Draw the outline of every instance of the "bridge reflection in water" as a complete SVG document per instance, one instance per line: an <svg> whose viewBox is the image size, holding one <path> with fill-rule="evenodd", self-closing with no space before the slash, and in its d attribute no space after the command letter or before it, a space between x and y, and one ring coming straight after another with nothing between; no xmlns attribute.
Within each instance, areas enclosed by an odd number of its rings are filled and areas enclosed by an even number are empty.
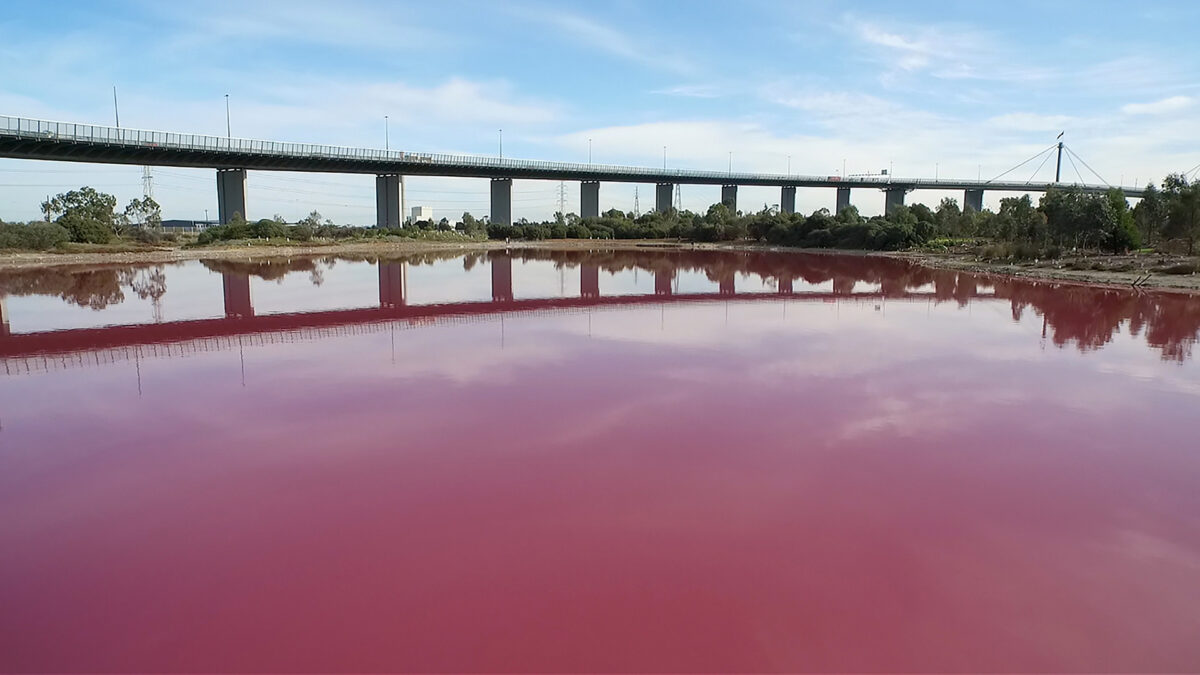
<svg viewBox="0 0 1200 675"><path fill-rule="evenodd" d="M224 318L218 318L35 332L11 332L20 322L0 299L0 372L15 374L134 358L233 348L247 344L311 339L404 327L414 328L435 323L482 320L514 313L553 313L674 303L764 301L782 296L791 301L953 302L963 307L974 301L1007 301L1014 321L1029 307L1043 318L1043 336L1059 346L1073 344L1082 350L1101 348L1123 327L1172 360L1187 360L1200 330L1200 301L1192 296L1040 282L927 268L902 260L888 258L765 252L665 251L559 251L520 249L510 252L428 254L398 258L351 257L350 262L378 266L378 306L283 314L255 313L250 278L277 279L291 272L316 270L316 258L251 262L203 261L203 265L223 278ZM0 272L0 298L4 295L58 295L76 304L99 308L118 300L122 282L158 298L166 294L165 285L156 292L137 288L136 267L92 266L88 268ZM491 301L410 304L409 267L463 257L468 270L478 260L490 264ZM520 299L514 295L514 258L522 262L545 262L580 271L578 296ZM653 292L602 296L600 271L641 270L653 275ZM677 286L680 273L701 272L716 288L716 292L680 293ZM736 279L743 276L772 291L738 292Z"/></svg>

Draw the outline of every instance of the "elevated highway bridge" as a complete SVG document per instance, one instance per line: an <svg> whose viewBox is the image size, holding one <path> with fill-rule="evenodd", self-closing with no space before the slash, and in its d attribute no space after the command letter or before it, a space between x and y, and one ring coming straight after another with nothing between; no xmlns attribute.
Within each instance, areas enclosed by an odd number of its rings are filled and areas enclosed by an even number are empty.
<svg viewBox="0 0 1200 675"><path fill-rule="evenodd" d="M156 131L0 116L0 157L9 158L215 169L220 221L229 222L236 213L246 216L246 176L248 170L375 174L378 227L399 227L402 223L400 177L409 175L487 178L491 180L491 222L511 224L512 180L529 179L580 182L582 218L595 218L601 213L599 190L602 182L648 183L656 185L655 209L669 211L676 184L722 185L722 201L736 211L738 186L772 186L781 188L780 209L794 213L797 188L826 188L836 190L836 211L851 205L851 189L874 188L886 193L886 209L904 203L906 193L916 190L962 190L964 209L982 210L984 191L1036 192L1066 185L1058 182L1029 182L943 178L901 178L890 176L823 176L620 166L415 152L248 139ZM1083 192L1096 193L1113 189L1109 184L1071 184ZM1142 187L1118 187L1128 197L1141 197Z"/></svg>

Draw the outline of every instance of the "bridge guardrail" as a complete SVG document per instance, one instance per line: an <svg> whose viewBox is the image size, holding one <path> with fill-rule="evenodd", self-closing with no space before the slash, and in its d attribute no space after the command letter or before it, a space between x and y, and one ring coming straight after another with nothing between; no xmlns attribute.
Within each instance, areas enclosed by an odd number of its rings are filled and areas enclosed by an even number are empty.
<svg viewBox="0 0 1200 675"><path fill-rule="evenodd" d="M984 189L1019 189L1023 186L1044 187L1049 184L960 180L951 181L925 178L861 177L848 178L827 176L671 169L601 164L588 164L436 153L420 153L340 146L296 143L155 131L6 116L0 116L0 135L94 143L141 148L158 148L210 152L226 152L277 157L375 161L405 164L437 165L455 168L503 169L521 172L566 172L602 175L647 176L647 182L696 179L708 181L748 182L793 183L844 183L846 187L857 187L938 188L949 183L956 189L966 186ZM1074 184L1089 190L1102 190L1111 187L1106 185Z"/></svg>

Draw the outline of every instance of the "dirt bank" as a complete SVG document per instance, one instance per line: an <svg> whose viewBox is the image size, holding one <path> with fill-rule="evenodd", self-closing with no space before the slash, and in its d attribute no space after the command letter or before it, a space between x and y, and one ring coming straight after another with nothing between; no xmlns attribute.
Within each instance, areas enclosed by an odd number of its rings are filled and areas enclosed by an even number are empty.
<svg viewBox="0 0 1200 675"><path fill-rule="evenodd" d="M972 254L958 253L890 252L882 255L916 261L928 266L989 274L1001 274L1019 277L1127 287L1149 288L1200 293L1200 275L1193 270L1200 268L1200 259L1195 257L1169 256L1149 254L1074 256L1055 260L1020 262L1002 262L977 260Z"/></svg>

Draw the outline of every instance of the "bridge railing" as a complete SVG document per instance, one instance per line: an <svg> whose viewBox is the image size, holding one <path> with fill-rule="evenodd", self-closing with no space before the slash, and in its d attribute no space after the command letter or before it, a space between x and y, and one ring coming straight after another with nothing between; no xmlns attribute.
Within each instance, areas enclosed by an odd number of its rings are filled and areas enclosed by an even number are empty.
<svg viewBox="0 0 1200 675"><path fill-rule="evenodd" d="M671 182L698 179L731 183L754 182L784 185L814 183L830 186L843 183L848 187L919 187L937 189L949 183L957 188L1020 189L1024 186L1043 187L1047 184L985 181L980 180L896 179L890 176L849 177L674 169L513 159L486 156L413 152L314 144L306 144L145 130L42 120L0 115L0 135L140 148L158 148L280 157L368 161L394 164L398 170L408 166L431 165L457 169L470 168L506 170L514 172L591 174L598 178L608 175L645 176L648 182ZM1110 186L1076 184L1090 190L1103 190Z"/></svg>

